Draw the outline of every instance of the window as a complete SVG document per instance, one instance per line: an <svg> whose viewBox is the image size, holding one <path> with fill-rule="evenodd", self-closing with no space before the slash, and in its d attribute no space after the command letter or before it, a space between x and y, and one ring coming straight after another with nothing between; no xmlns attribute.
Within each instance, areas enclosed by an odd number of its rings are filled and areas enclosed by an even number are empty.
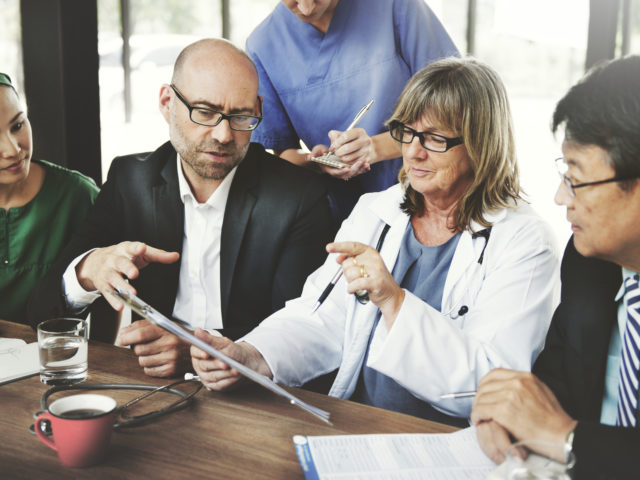
<svg viewBox="0 0 640 480"><path fill-rule="evenodd" d="M507 88L512 111L521 178L521 182L529 200L540 214L550 223L556 234L558 244L564 246L570 234L564 208L557 207L553 200L558 184L553 159L561 155L560 151L562 138L554 139L549 127L555 104L584 73L589 15L589 0L540 0L536 3L525 0L477 0L474 56L492 66L499 73ZM448 2L440 1L441 7L434 9L462 52L466 51L466 36L467 0L458 0ZM459 25L461 17L465 24Z"/></svg>
<svg viewBox="0 0 640 480"><path fill-rule="evenodd" d="M22 56L21 41L20 4L19 0L0 0L0 9L2 12L2 28L0 28L0 71L9 75L20 94L24 99L24 89Z"/></svg>

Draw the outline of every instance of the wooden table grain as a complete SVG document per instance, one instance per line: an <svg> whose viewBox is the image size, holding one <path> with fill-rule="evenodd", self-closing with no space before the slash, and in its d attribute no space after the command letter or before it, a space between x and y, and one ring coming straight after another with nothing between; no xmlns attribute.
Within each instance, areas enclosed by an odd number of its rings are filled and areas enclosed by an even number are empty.
<svg viewBox="0 0 640 480"><path fill-rule="evenodd" d="M39 409L41 396L47 388L36 376L0 386L0 479L55 479L59 478L98 479L171 479L194 478L221 479L304 479L291 439L293 435L327 435L393 433L442 433L454 431L452 427L295 388L288 389L305 401L330 412L333 426L329 426L278 396L258 386L252 385L232 392L218 393L202 389L189 407L162 417L146 425L114 431L106 460L99 465L81 469L73 469L60 465L55 452L40 442L27 428L33 423L33 413ZM169 383L164 379L155 379L144 375L134 354L129 350L97 342L89 342L89 383L141 383L159 385ZM22 338L28 342L36 341L35 333L28 327L0 320L0 337ZM140 392L110 390L102 392L114 397L121 406ZM146 406L151 408L167 403L167 397L149 402Z"/></svg>

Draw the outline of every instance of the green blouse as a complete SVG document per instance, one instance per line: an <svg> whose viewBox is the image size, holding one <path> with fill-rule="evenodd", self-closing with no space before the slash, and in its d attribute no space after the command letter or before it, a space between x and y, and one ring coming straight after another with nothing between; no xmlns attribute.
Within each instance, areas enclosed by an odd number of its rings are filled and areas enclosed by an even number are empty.
<svg viewBox="0 0 640 480"><path fill-rule="evenodd" d="M71 235L85 218L99 191L93 180L76 171L72 171L45 161L36 161L46 170L42 187L33 199L25 205L7 210L0 208L0 319L22 323L26 323L25 313L27 300L32 290L50 267L63 247L68 243Z"/></svg>

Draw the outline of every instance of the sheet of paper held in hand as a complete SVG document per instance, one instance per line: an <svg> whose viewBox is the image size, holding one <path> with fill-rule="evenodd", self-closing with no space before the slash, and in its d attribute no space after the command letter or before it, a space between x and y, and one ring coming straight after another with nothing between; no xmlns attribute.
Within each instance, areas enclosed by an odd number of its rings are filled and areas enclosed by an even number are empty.
<svg viewBox="0 0 640 480"><path fill-rule="evenodd" d="M482 452L476 438L475 426L454 433L446 434L383 434L361 435L311 436L295 435L293 441L306 480L315 479L326 480L341 479L412 480L485 480L495 467L494 463Z"/></svg>
<svg viewBox="0 0 640 480"><path fill-rule="evenodd" d="M125 291L117 290L112 293L118 297L135 312L164 329L222 361L249 379L279 395L288 399L291 404L301 408L331 425L330 419L330 413L313 406L299 399L269 379L229 357L195 336L189 331L166 317L136 296Z"/></svg>

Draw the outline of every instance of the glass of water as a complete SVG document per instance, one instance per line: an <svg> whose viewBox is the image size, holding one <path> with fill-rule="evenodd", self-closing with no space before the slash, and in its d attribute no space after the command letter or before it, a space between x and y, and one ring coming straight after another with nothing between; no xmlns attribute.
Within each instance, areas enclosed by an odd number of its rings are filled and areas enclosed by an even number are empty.
<svg viewBox="0 0 640 480"><path fill-rule="evenodd" d="M88 326L85 320L69 318L58 318L45 321L39 324L37 329L40 364L40 379L44 384L53 385L66 385L81 382L87 378L88 362Z"/></svg>

